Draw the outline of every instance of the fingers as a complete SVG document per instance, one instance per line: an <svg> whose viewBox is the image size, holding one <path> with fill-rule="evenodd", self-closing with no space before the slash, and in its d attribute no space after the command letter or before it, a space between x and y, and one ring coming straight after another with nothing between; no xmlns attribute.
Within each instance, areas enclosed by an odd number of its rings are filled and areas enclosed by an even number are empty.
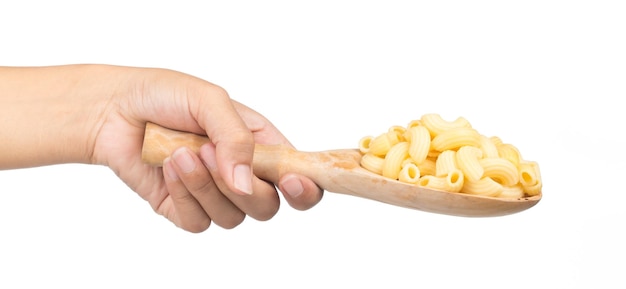
<svg viewBox="0 0 626 289"><path fill-rule="evenodd" d="M216 185L227 198L240 209L252 218L263 221L268 220L274 216L278 211L280 202L274 185L266 182L254 176L252 182L254 194L250 195L242 195L229 190L229 187L225 184L225 180L221 178L217 164L217 154L215 145L210 143L203 145L200 149L200 156L208 169Z"/></svg>
<svg viewBox="0 0 626 289"><path fill-rule="evenodd" d="M243 195L249 195L253 194L253 182L252 161L255 143L252 132L248 128L236 110L227 94L224 90L211 86L206 93L211 94L200 98L195 98L198 102L194 107L198 110L192 110L192 113L199 123L206 131L208 136L215 146L215 165L220 176L229 191Z"/></svg>
<svg viewBox="0 0 626 289"><path fill-rule="evenodd" d="M301 175L287 173L276 179L270 179L266 180L277 184L289 205L298 210L307 210L319 203L323 195L323 191L310 179ZM248 127L254 134L255 139L258 143L265 144L280 144L294 147L279 130L263 116L252 109L240 103L233 101L234 106Z"/></svg>
<svg viewBox="0 0 626 289"><path fill-rule="evenodd" d="M310 179L300 175L291 173L289 173L282 176L278 182L278 187L283 194L284 197L290 206L298 210L308 210L320 202L323 196L323 191Z"/></svg>
<svg viewBox="0 0 626 289"><path fill-rule="evenodd" d="M241 223L245 217L245 213L224 196L216 186L210 174L206 169L196 154L184 147L175 151L172 156L165 161L163 167L166 184L172 200L176 215L173 221L180 227L191 232L200 232L206 230L212 221L223 228L233 228Z"/></svg>

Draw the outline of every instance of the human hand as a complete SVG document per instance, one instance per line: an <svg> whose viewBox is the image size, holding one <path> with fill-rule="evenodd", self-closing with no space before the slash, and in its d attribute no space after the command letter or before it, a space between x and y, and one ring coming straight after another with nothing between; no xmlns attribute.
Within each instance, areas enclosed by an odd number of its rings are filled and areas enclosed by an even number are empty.
<svg viewBox="0 0 626 289"><path fill-rule="evenodd" d="M280 202L274 183L282 191L285 199L292 207L301 210L309 209L321 200L323 192L314 182L307 178L296 174L285 174L274 180L262 180L252 174L251 168L254 143L291 145L278 129L263 116L242 104L230 99L228 95L222 88L192 76L170 70L110 67L128 76L124 84L111 96L95 137L92 162L109 166L128 186L149 202L153 209L183 229L193 232L204 231L213 223L225 228L232 228L240 224L247 215L258 220L268 220L276 214ZM199 155L184 147L178 149L165 161L162 169L149 166L141 163L141 146L146 122L152 122L168 128L208 135L212 142L201 147Z"/></svg>

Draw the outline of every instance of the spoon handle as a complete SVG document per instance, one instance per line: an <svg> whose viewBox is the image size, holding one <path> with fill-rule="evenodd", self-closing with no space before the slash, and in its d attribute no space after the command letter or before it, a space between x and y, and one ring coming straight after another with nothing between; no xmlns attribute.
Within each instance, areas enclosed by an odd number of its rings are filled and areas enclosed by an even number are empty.
<svg viewBox="0 0 626 289"><path fill-rule="evenodd" d="M343 186L337 184L337 176L345 173L345 169L357 167L360 156L357 150L341 150L318 152L302 152L283 145L266 145L256 144L253 161L253 171L259 178L267 180L278 180L279 176L286 172L296 173L310 178L323 189L336 192L355 193L350 190L347 192ZM197 153L203 144L210 142L208 137L185 132L168 129L152 123L146 124L142 153L142 162L155 166L161 166L164 160L178 148L185 146Z"/></svg>

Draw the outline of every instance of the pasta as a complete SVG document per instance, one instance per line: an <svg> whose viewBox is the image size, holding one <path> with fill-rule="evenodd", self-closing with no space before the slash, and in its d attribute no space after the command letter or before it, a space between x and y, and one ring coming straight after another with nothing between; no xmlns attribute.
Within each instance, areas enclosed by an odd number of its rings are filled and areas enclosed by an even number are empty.
<svg viewBox="0 0 626 289"><path fill-rule="evenodd" d="M486 158L478 160L479 164L483 169L483 175L490 178L499 183L505 186L513 186L519 183L519 174L518 170L515 165L506 159L500 158Z"/></svg>
<svg viewBox="0 0 626 289"><path fill-rule="evenodd" d="M436 161L432 159L428 159L428 157L426 160L418 165L418 167L420 170L421 175L436 175Z"/></svg>
<svg viewBox="0 0 626 289"><path fill-rule="evenodd" d="M482 150L484 159L485 158L495 158L499 157L498 149L495 142L491 139L481 134L480 139L480 149Z"/></svg>
<svg viewBox="0 0 626 289"><path fill-rule="evenodd" d="M450 172L444 176L437 176L427 175L420 178L418 185L424 187L440 190L452 192L460 192L464 185L464 180L463 175L461 171L457 169Z"/></svg>
<svg viewBox="0 0 626 289"><path fill-rule="evenodd" d="M455 120L450 122L445 120L438 114L430 113L432 114L427 114L423 115L420 122L427 128L433 137L438 135L445 131L455 128L467 128L471 127L470 123L464 118L460 117Z"/></svg>
<svg viewBox="0 0 626 289"><path fill-rule="evenodd" d="M390 149L386 155L384 159L382 170L382 175L389 178L396 179L398 178L399 172L405 159L408 157L408 149L409 145L408 142L399 142Z"/></svg>
<svg viewBox="0 0 626 289"><path fill-rule="evenodd" d="M435 162L435 176L439 177L448 175L452 171L458 169L456 158L456 151L450 150L446 150L439 155Z"/></svg>
<svg viewBox="0 0 626 289"><path fill-rule="evenodd" d="M464 118L460 117L453 121L447 121L437 114L425 114L419 119L412 120L405 126L390 126L388 131L375 137L367 136L360 139L358 144L362 157L360 163L363 168L379 175L402 182L435 190L504 198L521 198L541 194L542 184L538 163L523 159L518 149L511 144L505 143L500 137L482 135Z"/></svg>
<svg viewBox="0 0 626 289"><path fill-rule="evenodd" d="M399 135L396 131L389 131L378 136L370 140L368 149L372 154L382 156L386 155L389 150L396 144L401 141Z"/></svg>
<svg viewBox="0 0 626 289"><path fill-rule="evenodd" d="M492 179L488 177L484 177L477 181L471 181L466 179L463 188L464 192L470 194L474 194L494 197L499 195L504 191L503 186Z"/></svg>
<svg viewBox="0 0 626 289"><path fill-rule="evenodd" d="M378 174L382 175L382 171L384 160L384 158L371 154L367 154L363 155L360 161L360 165L366 169L377 174Z"/></svg>
<svg viewBox="0 0 626 289"><path fill-rule="evenodd" d="M478 147L470 146L462 146L458 151L456 155L457 162L460 168L463 172L468 180L476 182L482 178L484 173L484 169L479 161L483 156L482 151Z"/></svg>
<svg viewBox="0 0 626 289"><path fill-rule="evenodd" d="M430 149L430 135L428 130L423 126L415 126L407 129L406 132L406 138L410 144L408 152L412 159L418 164L422 163L428 156Z"/></svg>
<svg viewBox="0 0 626 289"><path fill-rule="evenodd" d="M451 149L456 149L462 146L471 146L480 147L480 136L477 131L471 128L462 127L460 128L454 128L444 131L440 133L432 139L431 144L433 149L437 151L443 151Z"/></svg>
<svg viewBox="0 0 626 289"><path fill-rule="evenodd" d="M419 168L415 164L411 162L408 162L403 165L402 164L402 168L399 173L398 180L402 182L414 184L418 182L420 178L420 172Z"/></svg>
<svg viewBox="0 0 626 289"><path fill-rule="evenodd" d="M524 161L520 163L520 167L519 171L520 175L520 182L526 193L530 195L538 195L541 191L542 182L540 176L539 168L537 162Z"/></svg>

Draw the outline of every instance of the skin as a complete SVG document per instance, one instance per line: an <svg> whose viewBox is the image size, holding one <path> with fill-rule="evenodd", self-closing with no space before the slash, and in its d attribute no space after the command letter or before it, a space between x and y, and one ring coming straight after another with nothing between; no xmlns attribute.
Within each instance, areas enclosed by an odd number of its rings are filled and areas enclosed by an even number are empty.
<svg viewBox="0 0 626 289"><path fill-rule="evenodd" d="M276 186L282 192L285 200L295 209L304 210L311 208L321 200L323 192L312 180L296 174L286 173L275 179L262 180L255 176L251 168L255 143L292 145L264 116L231 99L223 88L193 76L172 70L104 65L68 65L44 67L0 67L0 169L13 169L67 163L78 163L108 166L133 190L149 203L154 210L181 228L190 232L203 232L213 223L224 228L235 228L248 216L258 220L267 220L273 217L279 209L280 202ZM149 121L170 128L209 136L212 142L203 146L198 155L182 146L166 159L162 168L148 166L141 162L141 149L145 124Z"/></svg>

